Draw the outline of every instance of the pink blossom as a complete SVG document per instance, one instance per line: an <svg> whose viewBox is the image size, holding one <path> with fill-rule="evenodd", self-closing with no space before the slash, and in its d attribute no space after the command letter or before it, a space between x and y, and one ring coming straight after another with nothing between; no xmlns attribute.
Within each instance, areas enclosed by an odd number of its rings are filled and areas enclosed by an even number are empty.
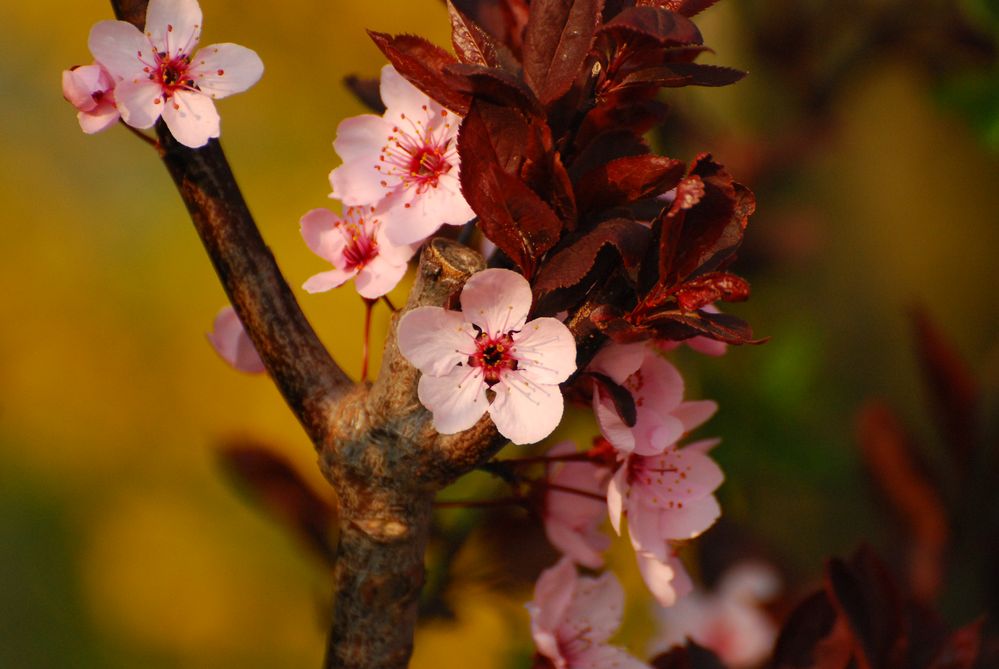
<svg viewBox="0 0 999 669"><path fill-rule="evenodd" d="M410 245L396 246L385 237L381 221L363 208L348 207L343 218L326 209L313 209L301 218L301 231L307 245L315 253L332 264L334 269L317 274L306 281L302 288L311 293L326 291L339 286L353 277L358 293L363 297L373 299L383 296L395 287L404 274L414 250Z"/></svg>
<svg viewBox="0 0 999 669"><path fill-rule="evenodd" d="M77 67L62 72L62 90L64 98L78 110L77 118L81 128L87 135L103 131L118 121L120 115L115 105L114 84L109 74L99 63Z"/></svg>
<svg viewBox="0 0 999 669"><path fill-rule="evenodd" d="M460 118L431 99L407 81L389 64L382 69L380 93L387 110L382 117L366 114L346 119L338 125L334 148L344 162L329 174L334 197L351 206L374 205L385 224L387 237L397 244L417 243L434 233L442 224L461 225L473 218L474 214L461 193L459 181L459 161L456 144Z"/></svg>
<svg viewBox="0 0 999 669"><path fill-rule="evenodd" d="M759 563L743 563L732 568L724 575L715 591L710 593L696 590L671 608L659 609L658 616L661 622L660 632L650 644L650 653L656 654L685 643L688 638L713 651L729 668L740 669L759 665L771 654L778 630L772 619L759 606L774 598L780 590L779 577L770 566Z"/></svg>
<svg viewBox="0 0 999 669"><path fill-rule="evenodd" d="M534 600L527 604L532 623L532 633L538 653L557 669L649 669L648 665L638 660L623 650L606 643L620 625L624 601L623 590L614 575L608 572L597 578L579 577L571 560L563 557L555 566L543 572L536 583Z"/></svg>
<svg viewBox="0 0 999 669"><path fill-rule="evenodd" d="M650 455L657 454L705 421L716 411L717 405L712 401L683 401L684 383L678 371L646 342L625 345L609 344L601 349L591 362L589 369L607 376L630 391L634 399L637 412L637 420L634 426L628 427L617 411L611 397L595 385L593 396L593 408L602 433L613 446L623 452Z"/></svg>
<svg viewBox="0 0 999 669"><path fill-rule="evenodd" d="M433 424L440 434L453 434L470 428L488 411L499 432L516 444L534 443L549 435L560 422L563 411L563 398L558 385L574 372L576 349L572 334L559 320L545 317L526 322L533 297L529 284L521 275L506 269L488 269L475 274L467 281L460 295L461 313L434 307L420 307L405 314L398 324L398 345L403 355L422 372L417 393L422 404L433 413Z"/></svg>
<svg viewBox="0 0 999 669"><path fill-rule="evenodd" d="M578 564L593 569L601 568L604 564L601 555L610 545L610 539L598 529L606 513L606 502L554 488L549 488L545 494L543 517L545 532L550 542L566 556ZM548 481L561 488L570 488L598 495L605 495L610 471L590 461L569 461L551 464L549 468ZM569 455L576 452L575 444L569 440L555 446L548 452L549 456Z"/></svg>
<svg viewBox="0 0 999 669"><path fill-rule="evenodd" d="M136 128L150 128L162 116L171 133L180 143L193 148L202 146L220 134L219 119L213 100L244 91L257 82L263 71L263 65L256 53L244 47L229 43L210 45L193 54L200 38L202 13L196 0L149 0L144 33L125 21L101 21L91 29L89 47L95 59L107 69L115 83L116 104L125 123Z"/></svg>
<svg viewBox="0 0 999 669"><path fill-rule="evenodd" d="M725 354L727 350L727 345L723 342L703 336L697 336L680 342L659 340L655 341L655 346L661 351L666 352L674 350L682 344L686 344L689 348L702 354L715 357L720 356ZM701 308L702 311L713 313L720 313L720 310L711 303Z"/></svg>
<svg viewBox="0 0 999 669"><path fill-rule="evenodd" d="M237 370L253 374L265 372L265 367L236 313L232 307L227 305L221 309L214 320L213 329L207 336L214 349L224 360Z"/></svg>
<svg viewBox="0 0 999 669"><path fill-rule="evenodd" d="M650 590L663 605L671 605L677 596L675 587L670 584L677 572L672 542L694 538L713 524L720 514L720 508L713 494L725 477L720 468L706 453L718 440L705 440L683 448L673 447L656 456L628 455L610 482L607 494L608 506L612 527L620 534L622 516L627 516L629 536L639 559L643 577Z"/></svg>

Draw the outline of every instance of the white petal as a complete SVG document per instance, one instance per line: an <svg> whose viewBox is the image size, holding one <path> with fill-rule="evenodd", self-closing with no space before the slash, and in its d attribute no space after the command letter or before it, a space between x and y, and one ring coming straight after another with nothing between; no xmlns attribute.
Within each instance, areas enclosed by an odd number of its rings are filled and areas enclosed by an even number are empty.
<svg viewBox="0 0 999 669"><path fill-rule="evenodd" d="M146 37L136 28L127 22L106 20L95 24L89 34L88 45L93 57L117 80L130 80L138 78L146 79L148 75L142 70L145 66L142 61L149 63L155 63L154 49Z"/></svg>
<svg viewBox="0 0 999 669"><path fill-rule="evenodd" d="M475 350L474 338L475 332L459 313L445 310L439 307L420 307L404 314L400 320L397 329L398 345L401 353L415 367L425 374L433 376L443 376L451 372L457 364L467 362L468 358Z"/></svg>
<svg viewBox="0 0 999 669"><path fill-rule="evenodd" d="M302 288L309 293L315 293L324 292L339 287L355 276L355 272L336 269L322 272L312 276L303 284Z"/></svg>
<svg viewBox="0 0 999 669"><path fill-rule="evenodd" d="M405 274L408 266L406 263L396 263L388 262L379 255L362 268L358 273L355 279L355 287L361 296L368 299L376 299L391 291L399 282Z"/></svg>
<svg viewBox="0 0 999 669"><path fill-rule="evenodd" d="M557 385L541 385L527 382L514 371L506 374L493 388L496 394L495 398L489 408L489 412L499 432L518 445L536 443L551 434L560 422L564 408L563 397Z"/></svg>
<svg viewBox="0 0 999 669"><path fill-rule="evenodd" d="M198 51L192 62L191 73L201 91L214 99L218 99L247 90L259 80L263 73L264 66L258 55L251 49L232 43L222 43L207 46Z"/></svg>
<svg viewBox="0 0 999 669"><path fill-rule="evenodd" d="M345 161L351 161L357 159L363 159L372 163L371 167L377 164L382 147L386 145L393 126L381 117L370 114L363 114L345 119L337 126L336 135L333 146L338 155Z"/></svg>
<svg viewBox="0 0 999 669"><path fill-rule="evenodd" d="M343 257L343 251L346 241L345 237L337 227L337 223L341 220L336 214L326 208L317 208L311 210L300 218L300 230L307 247L314 253L335 266L342 264Z"/></svg>
<svg viewBox="0 0 999 669"><path fill-rule="evenodd" d="M677 574L672 565L657 559L653 556L641 553L636 553L637 560L640 572L645 583L650 592L661 605L667 607L674 604L678 596L673 584L673 580Z"/></svg>
<svg viewBox="0 0 999 669"><path fill-rule="evenodd" d="M513 335L514 345L513 353L518 361L518 370L533 382L544 384L556 384L566 380L576 370L576 347L573 335L565 325L556 319L547 317L531 320L517 333Z"/></svg>
<svg viewBox="0 0 999 669"><path fill-rule="evenodd" d="M452 372L446 376L436 377L425 374L421 376L418 386L418 397L423 406L433 413L433 425L440 434L454 434L474 426L486 411L488 406L485 383L480 372L466 366L454 367Z"/></svg>
<svg viewBox="0 0 999 669"><path fill-rule="evenodd" d="M466 283L460 295L460 300L464 317L492 336L497 336L522 329L531 306L532 296L529 284L523 276L513 271L504 269L487 269L474 274Z"/></svg>
<svg viewBox="0 0 999 669"><path fill-rule="evenodd" d="M103 131L115 124L119 120L120 115L116 107L110 104L101 104L96 109L89 112L79 112L77 118L83 132L88 134L92 134Z"/></svg>
<svg viewBox="0 0 999 669"><path fill-rule="evenodd" d="M611 524L616 533L620 536L621 521L624 499L627 493L628 486L627 479L627 463L623 463L613 477L608 487L607 496L608 511Z"/></svg>
<svg viewBox="0 0 999 669"><path fill-rule="evenodd" d="M381 100L386 107L386 115L396 116L401 113L411 117L419 114L421 118L425 113L422 109L422 105L434 105L440 108L430 98L399 74L392 65L384 65L381 72L380 89Z"/></svg>
<svg viewBox="0 0 999 669"><path fill-rule="evenodd" d="M122 81L115 87L115 96L117 107L124 122L133 127L142 129L149 128L159 119L164 107L164 103L160 86L148 80L144 79L137 82L129 80Z"/></svg>
<svg viewBox="0 0 999 669"><path fill-rule="evenodd" d="M427 198L413 190L399 186L379 204L378 213L384 223L386 236L395 244L419 244L439 229L443 223L434 211L427 209Z"/></svg>
<svg viewBox="0 0 999 669"><path fill-rule="evenodd" d="M190 54L199 41L202 23L202 12L196 0L150 0L147 7L145 30L153 44L172 55L183 54Z"/></svg>
<svg viewBox="0 0 999 669"><path fill-rule="evenodd" d="M218 137L220 133L220 119L213 102L208 96L196 92L186 91L176 91L172 97L167 101L163 110L163 118L174 137L182 144L191 148L198 148L205 145L210 139Z"/></svg>
<svg viewBox="0 0 999 669"><path fill-rule="evenodd" d="M432 187L419 196L419 212L421 216L438 221L440 225L463 225L473 218L475 213L468 204L460 190L460 184L452 169L451 173L439 176L437 187Z"/></svg>
<svg viewBox="0 0 999 669"><path fill-rule="evenodd" d="M565 621L560 629L560 637L572 640L583 635L591 642L600 643L606 641L619 627L623 611L624 599L623 589L613 573L605 572L598 578L580 577L574 596L565 614Z"/></svg>

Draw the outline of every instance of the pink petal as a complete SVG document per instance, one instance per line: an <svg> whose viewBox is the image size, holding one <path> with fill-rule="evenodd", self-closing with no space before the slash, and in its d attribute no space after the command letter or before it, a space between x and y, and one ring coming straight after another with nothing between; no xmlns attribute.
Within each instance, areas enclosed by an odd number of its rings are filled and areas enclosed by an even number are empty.
<svg viewBox="0 0 999 669"><path fill-rule="evenodd" d="M593 569L600 569L604 563L601 553L610 546L610 538L598 534L594 536L585 535L578 530L556 520L545 521L545 532L551 544L574 562L583 566Z"/></svg>
<svg viewBox="0 0 999 669"><path fill-rule="evenodd" d="M64 98L80 111L92 111L98 104L94 99L92 93L101 89L96 87L96 77L92 76L94 69L99 77L102 68L98 65L91 65L76 68L72 70L63 70L62 75L62 93Z"/></svg>
<svg viewBox="0 0 999 669"><path fill-rule="evenodd" d="M421 195L422 215L438 219L441 224L452 225L463 225L475 217L475 213L468 204L461 192L456 170L452 169L452 171L439 177L437 186L430 189ZM456 154L454 159L458 160Z"/></svg>
<svg viewBox="0 0 999 669"><path fill-rule="evenodd" d="M718 587L718 592L722 597L744 602L765 602L773 600L779 593L781 589L781 578L774 568L769 565L758 562L744 562L730 568L722 579Z"/></svg>
<svg viewBox="0 0 999 669"><path fill-rule="evenodd" d="M504 269L487 269L474 274L466 283L460 295L463 317L492 336L497 336L522 329L532 303L531 289L526 279L518 273Z"/></svg>
<svg viewBox="0 0 999 669"><path fill-rule="evenodd" d="M210 342L218 354L227 362L236 369L247 373L260 373L265 371L265 367L253 345L246 333L240 320L231 306L225 306L218 314L215 319L212 332L207 335Z"/></svg>
<svg viewBox="0 0 999 669"><path fill-rule="evenodd" d="M78 112L77 118L81 128L85 133L92 134L103 131L115 124L119 120L120 115L116 107L112 104L103 102L95 109L88 112Z"/></svg>
<svg viewBox="0 0 999 669"><path fill-rule="evenodd" d="M336 269L327 271L311 276L302 286L305 291L312 294L327 291L339 287L355 276L355 272Z"/></svg>
<svg viewBox="0 0 999 669"><path fill-rule="evenodd" d="M687 345L692 349L702 354L715 357L724 355L728 349L725 343L702 336L698 336L690 339L686 340Z"/></svg>
<svg viewBox="0 0 999 669"><path fill-rule="evenodd" d="M441 110L440 106L398 73L392 65L384 65L381 71L380 88L381 99L386 108L386 116L392 116L394 121L402 121L399 114L405 114L411 117L422 112L422 105L432 106L437 116Z"/></svg>
<svg viewBox="0 0 999 669"><path fill-rule="evenodd" d="M560 639L574 639L584 637L590 642L601 643L611 637L620 625L624 602L624 591L612 572L605 572L598 578L580 578L571 602L566 611L559 633Z"/></svg>
<svg viewBox="0 0 999 669"><path fill-rule="evenodd" d="M650 554L661 560L666 558L669 554L664 537L661 532L659 520L660 516L660 510L630 500L628 511L628 530L633 548L638 552Z"/></svg>
<svg viewBox="0 0 999 669"><path fill-rule="evenodd" d="M550 435L560 423L564 408L563 396L557 385L539 385L525 381L514 371L507 373L493 388L496 396L489 408L490 415L499 432L515 444L521 445L535 443Z"/></svg>
<svg viewBox="0 0 999 669"><path fill-rule="evenodd" d="M608 511L611 524L616 533L620 535L620 523L623 510L623 502L628 490L627 477L627 465L622 465L615 473L608 487L607 496Z"/></svg>
<svg viewBox="0 0 999 669"><path fill-rule="evenodd" d="M438 378L425 373L421 376L418 386L418 396L420 401L433 415L433 425L439 434L454 434L472 427L488 409L485 384L480 373L465 366L455 367L450 374Z"/></svg>
<svg viewBox="0 0 999 669"><path fill-rule="evenodd" d="M687 448L670 450L662 455L660 462L663 468L675 470L672 474L675 488L674 492L678 499L697 499L713 493L721 484L724 480L724 474L716 462L707 455Z"/></svg>
<svg viewBox="0 0 999 669"><path fill-rule="evenodd" d="M439 229L444 223L434 208L428 205L428 194L419 194L414 190L400 186L379 203L378 214L384 222L386 235L396 245L420 243Z"/></svg>
<svg viewBox="0 0 999 669"><path fill-rule="evenodd" d="M576 369L576 347L573 335L565 325L554 318L542 317L526 323L521 330L513 335L514 351L518 361L518 370L530 380L540 384L556 384L566 380Z"/></svg>
<svg viewBox="0 0 999 669"><path fill-rule="evenodd" d="M618 384L624 384L627 379L640 368L645 358L647 345L643 342L631 344L608 344L602 347L590 363L590 369L607 375Z"/></svg>
<svg viewBox="0 0 999 669"><path fill-rule="evenodd" d="M673 570L674 574L672 585L678 599L688 596L695 589L692 580L683 563L674 553L667 561Z"/></svg>
<svg viewBox="0 0 999 669"><path fill-rule="evenodd" d="M164 107L160 86L146 79L136 81L126 80L118 83L115 89L115 97L117 106L123 121L130 126L141 129L150 128L159 119Z"/></svg>
<svg viewBox="0 0 999 669"><path fill-rule="evenodd" d="M637 399L645 400L641 403L648 408L651 414L662 414L671 413L682 401L684 389L684 382L678 370L661 356L652 350L647 349L645 357L640 368L641 376L640 386L633 393Z"/></svg>
<svg viewBox="0 0 999 669"><path fill-rule="evenodd" d="M115 80L127 80L146 79L147 75L143 70L143 59L151 63L155 60L153 48L146 37L136 28L127 22L106 20L98 22L91 30L88 41L89 48L96 61L103 65Z"/></svg>
<svg viewBox="0 0 999 669"><path fill-rule="evenodd" d="M300 230L307 247L314 253L335 266L343 263L343 251L346 242L345 237L337 228L337 223L342 219L333 212L324 208L317 208L311 210L300 218Z"/></svg>
<svg viewBox="0 0 999 669"><path fill-rule="evenodd" d="M578 579L576 570L572 562L566 558L562 558L556 565L542 572L536 583L533 601L528 605L532 619L532 628L552 633L557 632L573 597Z"/></svg>
<svg viewBox="0 0 999 669"><path fill-rule="evenodd" d="M665 509L660 511L659 524L660 536L669 540L683 540L692 539L699 535L712 526L721 514L720 507L714 495L686 502L685 501L682 508Z"/></svg>
<svg viewBox="0 0 999 669"><path fill-rule="evenodd" d="M381 148L387 141L392 128L380 117L369 115L363 115L346 119L339 124L334 145L335 150L345 162L330 173L329 178L333 190L332 196L351 206L369 205L382 199L390 192L388 186L381 183L385 178L376 168L380 163L379 158Z"/></svg>
<svg viewBox="0 0 999 669"><path fill-rule="evenodd" d="M400 320L397 329L397 338L400 351L412 365L425 374L433 376L443 376L449 373L460 363L466 363L470 354L475 351L474 339L475 332L459 313L445 310L438 307L420 307L404 314ZM467 373L468 367L459 368Z"/></svg>
<svg viewBox="0 0 999 669"><path fill-rule="evenodd" d="M710 439L705 439L690 443L683 447L683 451L696 452L706 455L722 441L718 438L712 438Z"/></svg>
<svg viewBox="0 0 999 669"><path fill-rule="evenodd" d="M593 410L599 427L604 437L618 450L627 453L633 451L636 445L634 435L631 428L626 425L619 415L610 398L604 397L602 391L595 387L593 394Z"/></svg>
<svg viewBox="0 0 999 669"><path fill-rule="evenodd" d="M258 55L251 49L232 43L222 43L207 46L198 51L193 60L191 73L201 91L213 99L220 99L246 90L255 84L263 74L264 66Z"/></svg>
<svg viewBox="0 0 999 669"><path fill-rule="evenodd" d="M161 50L173 55L181 53L190 55L200 38L202 22L202 12L196 0L150 0L147 8L145 30L151 42Z"/></svg>
<svg viewBox="0 0 999 669"><path fill-rule="evenodd" d="M593 645L573 657L571 665L572 669L650 669L648 664L640 661L622 649L614 646L606 645Z"/></svg>
<svg viewBox="0 0 999 669"><path fill-rule="evenodd" d="M191 148L198 148L205 145L212 138L217 138L220 133L220 119L211 98L198 92L177 90L166 103L163 112L163 118L174 137L182 144Z"/></svg>
<svg viewBox="0 0 999 669"><path fill-rule="evenodd" d="M393 263L384 259L380 254L360 270L355 279L355 287L361 296L368 299L376 299L391 291L399 282L405 274L408 266L405 262L401 263Z"/></svg>
<svg viewBox="0 0 999 669"><path fill-rule="evenodd" d="M634 429L636 433L636 446L633 453L645 456L654 456L660 454L665 450L674 445L684 435L684 426L680 420L671 415L660 415L647 420L642 419L651 415L648 411L643 413L640 409L639 420Z"/></svg>
<svg viewBox="0 0 999 669"><path fill-rule="evenodd" d="M695 429L712 417L716 412L718 408L717 403L711 400L701 400L699 401L686 401L681 403L677 408L673 410L672 415L682 423L685 432L689 432Z"/></svg>
<svg viewBox="0 0 999 669"><path fill-rule="evenodd" d="M641 575L649 591L662 606L672 606L678 598L678 594L673 584L674 577L677 575L674 566L658 559L648 554L636 553L636 557Z"/></svg>

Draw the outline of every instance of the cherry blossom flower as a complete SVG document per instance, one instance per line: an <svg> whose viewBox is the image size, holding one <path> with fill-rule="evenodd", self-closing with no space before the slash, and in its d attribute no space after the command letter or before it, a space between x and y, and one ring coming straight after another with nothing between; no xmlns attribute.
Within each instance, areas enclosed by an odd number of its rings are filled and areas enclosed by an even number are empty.
<svg viewBox="0 0 999 669"><path fill-rule="evenodd" d="M543 572L536 583L534 600L527 604L532 623L532 634L539 655L556 669L649 669L648 665L638 660L623 650L606 643L620 625L625 595L615 576L608 572L597 578L579 577L571 560L563 557L555 566Z"/></svg>
<svg viewBox="0 0 999 669"><path fill-rule="evenodd" d="M645 455L655 455L677 441L685 434L707 420L718 409L714 401L683 401L684 382L676 368L657 353L654 347L646 342L631 344L610 344L601 349L590 363L589 369L607 376L630 391L634 398L638 417L634 426L628 427L615 408L612 398L595 384L593 395L593 408L602 433L613 446L623 452Z"/></svg>
<svg viewBox="0 0 999 669"><path fill-rule="evenodd" d="M339 286L353 277L358 293L363 297L373 299L383 296L395 287L403 276L415 249L408 245L396 246L385 237L381 221L363 208L348 207L343 218L324 208L312 209L301 218L301 232L310 250L333 265L334 269L317 274L306 281L302 288L311 293L326 291Z"/></svg>
<svg viewBox="0 0 999 669"><path fill-rule="evenodd" d="M771 567L761 563L747 562L733 567L725 573L714 592L695 591L669 608L658 608L657 615L661 623L659 633L650 644L650 654L657 654L686 643L688 638L714 652L726 666L738 669L758 666L771 654L778 629L772 620L759 606L774 598L780 590L779 577Z"/></svg>
<svg viewBox="0 0 999 669"><path fill-rule="evenodd" d="M91 134L103 131L117 122L120 116L115 104L113 79L98 62L91 65L76 67L62 72L62 90L64 98L78 110L77 118L83 132Z"/></svg>
<svg viewBox="0 0 999 669"><path fill-rule="evenodd" d="M227 305L221 309L214 320L213 329L207 336L214 349L224 360L237 370L253 374L265 372L265 367L236 313L232 307Z"/></svg>
<svg viewBox="0 0 999 669"><path fill-rule="evenodd" d="M386 110L382 117L366 114L346 119L338 125L334 148L344 162L330 173L332 196L351 206L376 204L378 214L385 223L387 237L397 244L417 243L434 233L442 224L461 225L473 218L474 214L461 193L459 182L459 162L456 144L460 117L445 109L403 78L391 65L382 68L380 91Z"/></svg>
<svg viewBox="0 0 999 669"><path fill-rule="evenodd" d="M194 53L201 34L202 12L196 0L149 0L144 33L125 21L101 21L92 28L89 38L89 47L94 57L110 74L115 83L115 99L123 121L134 128L150 128L162 116L171 133L180 143L193 148L202 146L220 134L219 119L213 100L244 91L257 82L263 71L263 65L256 53L239 45L228 43L210 45Z"/></svg>
<svg viewBox="0 0 999 669"><path fill-rule="evenodd" d="M533 297L528 282L520 274L504 269L488 269L473 275L466 283L460 295L461 313L437 307L420 307L405 314L398 324L398 345L403 355L422 372L418 387L418 396L422 404L433 413L433 425L440 434L452 434L471 428L487 411L499 432L516 444L534 443L549 435L560 422L564 406L559 384L575 370L575 342L567 327L556 319L545 317L526 322Z"/></svg>
<svg viewBox="0 0 999 669"><path fill-rule="evenodd" d="M720 514L720 508L713 494L724 479L722 471L707 453L718 440L704 440L682 448L672 447L657 456L628 455L609 483L607 495L611 526L620 534L622 516L627 516L629 536L639 559L642 574L650 590L663 605L671 605L676 598L676 588L668 584L677 574L672 542L694 538L713 524Z"/></svg>
<svg viewBox="0 0 999 669"><path fill-rule="evenodd" d="M545 494L543 516L544 528L549 541L566 556L578 564L596 570L604 566L601 554L610 546L610 538L598 530L606 512L606 502L550 487ZM607 468L590 461L571 461L551 464L549 468L548 481L561 488L569 488L599 495L605 495L610 472ZM548 452L548 456L562 456L576 452L575 444L569 440L555 446Z"/></svg>

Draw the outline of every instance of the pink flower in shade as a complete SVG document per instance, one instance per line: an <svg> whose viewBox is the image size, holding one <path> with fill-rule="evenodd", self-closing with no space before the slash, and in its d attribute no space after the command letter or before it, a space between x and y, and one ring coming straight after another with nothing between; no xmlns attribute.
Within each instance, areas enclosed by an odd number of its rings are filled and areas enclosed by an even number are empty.
<svg viewBox="0 0 999 669"><path fill-rule="evenodd" d="M777 628L773 621L761 608L761 604L773 599L780 590L779 576L766 564L747 562L731 568L722 578L714 592L695 591L670 608L659 609L658 616L661 622L660 632L650 644L651 654L657 654L686 643L688 638L713 651L728 668L741 669L760 665L771 653L777 636Z"/></svg>
<svg viewBox="0 0 999 669"><path fill-rule="evenodd" d="M634 426L628 427L617 411L611 398L596 383L593 394L593 408L602 433L613 446L623 452L645 455L655 455L677 441L685 434L707 420L718 409L714 401L683 401L684 383L678 371L647 342L631 344L610 344L601 349L590 363L589 370L603 374L630 391L634 399L637 412L637 420Z"/></svg>
<svg viewBox="0 0 999 669"><path fill-rule="evenodd" d="M694 538L713 524L720 514L720 508L713 494L724 479L722 471L706 453L718 440L704 440L682 448L672 447L657 456L628 455L610 482L607 494L608 508L613 528L620 534L622 516L627 516L629 537L638 556L643 577L650 590L664 606L672 604L676 597L676 588L670 584L677 572L672 542Z"/></svg>
<svg viewBox="0 0 999 669"><path fill-rule="evenodd" d="M534 600L527 604L532 623L532 635L539 655L556 669L649 669L648 665L638 660L623 650L606 643L620 625L625 595L615 576L608 572L597 578L579 577L571 560L563 557L556 565L541 574L536 585Z"/></svg>
<svg viewBox="0 0 999 669"><path fill-rule="evenodd" d="M381 221L363 208L348 207L343 218L326 209L313 209L301 218L301 232L309 249L333 265L334 269L317 274L306 281L302 288L311 293L326 291L339 286L353 277L358 293L363 297L373 299L383 296L395 287L405 273L414 250L410 245L396 246L385 237Z"/></svg>
<svg viewBox="0 0 999 669"><path fill-rule="evenodd" d="M196 0L149 0L144 33L125 21L101 21L91 29L89 47L95 59L105 67L115 81L115 95L117 106L125 123L136 128L149 128L162 116L172 134L180 143L193 148L202 146L220 134L219 119L213 100L244 91L257 82L263 71L263 65L256 53L244 47L228 43L210 45L193 54L201 34L202 12Z"/></svg>
<svg viewBox="0 0 999 669"><path fill-rule="evenodd" d="M230 306L225 306L219 312L214 321L213 330L207 336L214 349L224 360L237 370L253 374L265 372L264 365L246 332L234 309Z"/></svg>
<svg viewBox="0 0 999 669"><path fill-rule="evenodd" d="M545 494L543 516L544 528L549 541L566 556L578 564L596 570L603 566L602 554L610 545L610 538L600 531L599 527L606 514L606 502L554 488L549 488ZM549 466L548 481L562 488L569 488L603 496L606 492L610 471L590 461L569 461L556 463ZM576 453L576 447L570 440L554 446L548 453L549 457Z"/></svg>
<svg viewBox="0 0 999 669"><path fill-rule="evenodd" d="M470 428L488 411L499 432L516 444L534 443L549 435L560 422L563 411L563 398L558 384L567 379L575 369L576 348L573 336L559 320L545 317L526 322L533 297L528 282L520 274L504 269L488 269L473 275L466 283L460 295L461 313L434 307L420 307L405 314L398 324L398 345L403 355L422 372L418 387L419 400L433 415L433 425L440 434L453 434Z"/></svg>
<svg viewBox="0 0 999 669"><path fill-rule="evenodd" d="M91 65L76 67L62 72L62 90L64 98L78 110L77 118L81 128L87 134L101 132L117 122L120 116L115 104L113 79L102 66L96 63Z"/></svg>
<svg viewBox="0 0 999 669"><path fill-rule="evenodd" d="M351 206L376 204L377 212L385 223L387 237L397 244L417 243L434 233L442 224L461 225L473 218L474 214L461 193L459 182L459 160L455 143L461 118L442 107L407 81L389 64L382 69L380 91L386 110L382 117L366 114L346 119L338 125L334 148L344 162L330 173L332 196Z"/></svg>

